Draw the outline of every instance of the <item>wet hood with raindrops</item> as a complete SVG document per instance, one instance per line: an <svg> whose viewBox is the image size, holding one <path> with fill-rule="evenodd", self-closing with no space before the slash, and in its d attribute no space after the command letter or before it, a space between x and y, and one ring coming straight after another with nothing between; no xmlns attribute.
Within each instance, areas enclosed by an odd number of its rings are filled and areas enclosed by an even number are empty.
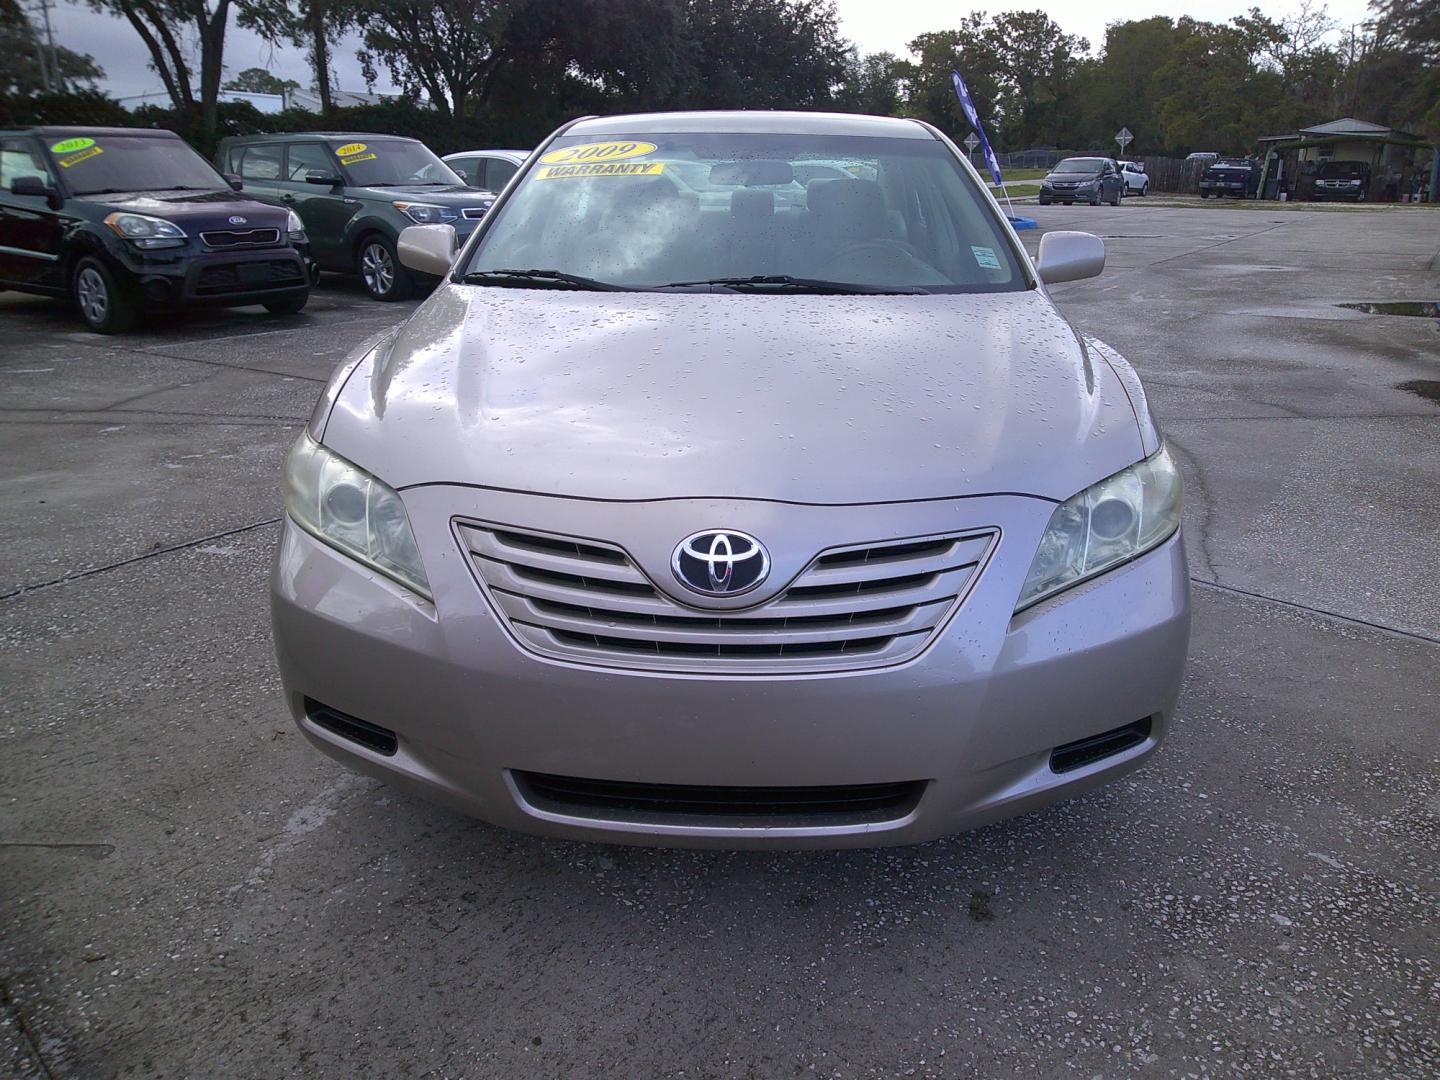
<svg viewBox="0 0 1440 1080"><path fill-rule="evenodd" d="M574 292L444 284L393 337L363 358L337 392L322 438L331 449L400 488L423 483L458 483L545 494L616 500L719 497L839 504L883 502L1010 492L1061 500L1144 457L1142 426L1108 356L1085 346L1043 293L860 296Z"/></svg>

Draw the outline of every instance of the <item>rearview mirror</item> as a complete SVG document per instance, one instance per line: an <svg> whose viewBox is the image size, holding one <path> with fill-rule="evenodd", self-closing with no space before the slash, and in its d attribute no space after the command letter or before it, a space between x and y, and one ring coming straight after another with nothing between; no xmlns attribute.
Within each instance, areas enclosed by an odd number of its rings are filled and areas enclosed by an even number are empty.
<svg viewBox="0 0 1440 1080"><path fill-rule="evenodd" d="M58 190L46 183L43 178L33 175L17 177L11 182L10 190L12 194L24 196L45 198L50 209L59 209L63 202Z"/></svg>
<svg viewBox="0 0 1440 1080"><path fill-rule="evenodd" d="M309 170L305 176L305 182L311 184L334 186L340 185L341 181L339 177L320 170Z"/></svg>
<svg viewBox="0 0 1440 1080"><path fill-rule="evenodd" d="M433 225L418 225L406 227L400 232L397 245L397 252L400 262L408 268L425 274L442 277L448 273L454 260L458 245L454 228L447 224Z"/></svg>
<svg viewBox="0 0 1440 1080"><path fill-rule="evenodd" d="M752 159L740 161L719 163L711 167L709 178L711 184L719 186L780 186L794 182L793 166L784 160Z"/></svg>
<svg viewBox="0 0 1440 1080"><path fill-rule="evenodd" d="M1105 263L1105 250L1103 242L1092 234L1075 231L1058 231L1045 234L1041 240L1035 267L1041 279L1045 284L1054 284L1093 277L1101 274Z"/></svg>

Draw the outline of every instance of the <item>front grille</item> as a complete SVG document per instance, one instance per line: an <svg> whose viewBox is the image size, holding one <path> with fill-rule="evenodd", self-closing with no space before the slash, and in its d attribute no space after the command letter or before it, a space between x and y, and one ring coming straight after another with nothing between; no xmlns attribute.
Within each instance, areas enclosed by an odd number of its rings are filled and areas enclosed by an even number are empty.
<svg viewBox="0 0 1440 1080"><path fill-rule="evenodd" d="M722 818L729 824L743 824L746 818L757 824L872 824L901 818L912 811L924 789L925 781L858 785L802 787L738 787L655 784L610 781L517 771L512 774L525 800L538 809L602 820L648 822Z"/></svg>
<svg viewBox="0 0 1440 1080"><path fill-rule="evenodd" d="M489 207L468 207L461 210L464 218L473 220L483 218Z"/></svg>
<svg viewBox="0 0 1440 1080"><path fill-rule="evenodd" d="M304 284L305 278L300 262L294 259L277 259L215 264L202 267L195 279L194 292L197 296L222 295L226 293L259 291L270 288L286 288Z"/></svg>
<svg viewBox="0 0 1440 1080"><path fill-rule="evenodd" d="M257 228L248 230L223 230L203 232L200 235L203 242L211 248L227 249L271 246L279 243L280 231L276 228Z"/></svg>
<svg viewBox="0 0 1440 1080"><path fill-rule="evenodd" d="M745 610L700 609L675 601L657 588L621 547L599 541L581 540L488 524L457 522L457 531L494 606L524 647L551 658L621 667L744 675L839 670L895 664L914 657L925 647L965 593L994 541L994 531L914 538L834 549L820 553L775 598Z"/></svg>

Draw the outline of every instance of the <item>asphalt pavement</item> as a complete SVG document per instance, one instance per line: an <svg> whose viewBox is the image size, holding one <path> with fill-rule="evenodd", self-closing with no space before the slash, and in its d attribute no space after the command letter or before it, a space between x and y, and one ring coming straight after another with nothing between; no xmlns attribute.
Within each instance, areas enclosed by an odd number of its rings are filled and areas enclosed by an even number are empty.
<svg viewBox="0 0 1440 1080"><path fill-rule="evenodd" d="M1155 207L1133 198L1119 207L1026 207L1043 229L1087 228L1107 240L1107 272L1053 291L1065 314L1134 362L1184 471L1196 614L1189 672L1172 738L1140 773L1066 804L926 846L861 852L723 853L595 846L508 834L354 776L304 744L282 708L269 640L265 574L278 531L280 462L335 361L415 306L372 304L354 284L328 277L303 315L275 319L256 309L165 318L124 339L90 336L58 303L0 293L0 961L0 1077L982 1077L1255 1076L1431 1078L1440 1072L1440 386L1440 321L1367 314L1341 302L1440 299L1440 212L1402 207L1342 213Z"/></svg>

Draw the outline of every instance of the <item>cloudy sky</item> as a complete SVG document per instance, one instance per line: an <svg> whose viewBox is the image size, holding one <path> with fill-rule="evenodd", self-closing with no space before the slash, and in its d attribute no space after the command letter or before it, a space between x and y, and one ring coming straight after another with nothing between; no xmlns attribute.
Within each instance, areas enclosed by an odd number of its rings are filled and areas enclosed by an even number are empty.
<svg viewBox="0 0 1440 1080"><path fill-rule="evenodd" d="M1103 42L1106 23L1163 14L1176 17L1182 14L1220 23L1254 5L1276 19L1298 8L1298 0L1111 0L1108 4L1078 4L1071 0L1002 0L998 3L946 2L939 0L837 0L843 32L866 52L884 50L904 54L906 43L921 32L951 28L970 10L1044 9L1068 32L1088 37L1093 48ZM148 68L148 54L131 27L120 19L96 13L72 0L61 0L53 19L58 43L95 57L107 73L105 88L114 96L125 97L161 90L158 78ZM249 33L232 27L226 46L227 72L231 74L256 65L308 85L311 77L299 49L273 49ZM341 89L364 90L364 84L352 45L339 48L335 57L336 83ZM1343 25L1362 22L1367 15L1366 0L1328 0L1328 13ZM393 88L384 81L375 88L384 92Z"/></svg>

